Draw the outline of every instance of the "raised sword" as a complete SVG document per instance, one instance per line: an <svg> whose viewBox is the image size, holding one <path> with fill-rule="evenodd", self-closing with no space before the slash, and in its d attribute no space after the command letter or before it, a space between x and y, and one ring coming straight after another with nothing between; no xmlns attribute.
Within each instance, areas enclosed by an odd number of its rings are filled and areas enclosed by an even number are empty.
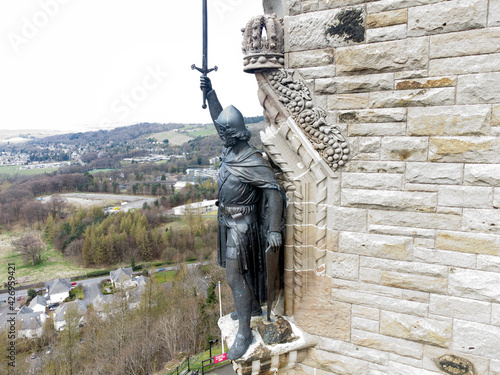
<svg viewBox="0 0 500 375"><path fill-rule="evenodd" d="M207 0L202 0L202 7L203 29L203 51L202 64L202 68L199 68L194 64L191 66L192 70L198 70L205 78L211 71L217 71L219 67L215 66L209 70L208 65L208 17ZM207 108L206 99L207 101L207 90L206 87L203 91L203 103L202 108L205 109Z"/></svg>

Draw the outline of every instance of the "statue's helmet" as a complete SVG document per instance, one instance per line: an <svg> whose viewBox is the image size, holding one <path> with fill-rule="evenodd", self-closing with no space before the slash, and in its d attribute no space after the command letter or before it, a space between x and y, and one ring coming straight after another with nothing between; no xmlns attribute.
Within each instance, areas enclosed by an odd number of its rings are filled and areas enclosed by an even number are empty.
<svg viewBox="0 0 500 375"><path fill-rule="evenodd" d="M238 109L231 105L223 110L217 118L216 122L224 131L226 135L237 139L246 140L250 139L250 131L246 128L243 115Z"/></svg>

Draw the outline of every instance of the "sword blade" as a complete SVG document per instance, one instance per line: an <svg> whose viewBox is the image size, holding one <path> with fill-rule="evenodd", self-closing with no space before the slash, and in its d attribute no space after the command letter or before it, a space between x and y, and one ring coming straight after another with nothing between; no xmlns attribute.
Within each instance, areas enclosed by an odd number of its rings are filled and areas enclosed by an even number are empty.
<svg viewBox="0 0 500 375"><path fill-rule="evenodd" d="M204 75L206 76L208 72L208 17L207 0L202 0L203 4L202 8L203 16L203 51L202 68L204 71Z"/></svg>

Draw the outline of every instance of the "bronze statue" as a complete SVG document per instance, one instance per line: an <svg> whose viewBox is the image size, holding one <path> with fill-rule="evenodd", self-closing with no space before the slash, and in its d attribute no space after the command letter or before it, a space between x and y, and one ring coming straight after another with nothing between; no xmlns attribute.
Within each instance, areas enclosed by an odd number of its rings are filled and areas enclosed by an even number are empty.
<svg viewBox="0 0 500 375"><path fill-rule="evenodd" d="M268 270L270 264L276 265L282 252L284 224L284 207L285 197L284 192L276 180L274 171L258 150L248 144L251 134L245 125L243 116L235 107L229 106L223 110L209 79L205 74L201 79L201 88L206 94L211 116L217 131L224 144L218 177L218 264L226 268L227 280L233 293L236 310L231 316L239 321L238 333L228 353L228 359L235 360L244 355L251 343L253 338L250 326L251 316L262 315L261 304L274 297L278 269ZM270 313L270 303L268 303L268 318Z"/></svg>

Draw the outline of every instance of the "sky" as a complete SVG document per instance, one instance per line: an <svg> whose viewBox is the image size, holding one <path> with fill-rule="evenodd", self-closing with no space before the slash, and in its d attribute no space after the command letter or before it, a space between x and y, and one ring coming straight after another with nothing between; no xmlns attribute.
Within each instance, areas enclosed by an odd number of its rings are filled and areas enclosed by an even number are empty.
<svg viewBox="0 0 500 375"><path fill-rule="evenodd" d="M202 0L1 0L0 5L0 132L25 129L39 129L75 132L99 128L108 128L144 122L176 123L210 123L209 111L202 109L202 93L199 87L200 73L191 70L192 63L202 67ZM218 66L219 70L209 75L223 107L233 104L246 116L262 115L262 110L257 99L257 84L254 76L243 72L241 45L242 38L241 29L252 17L263 13L261 0L208 0L209 16L209 67Z"/></svg>

